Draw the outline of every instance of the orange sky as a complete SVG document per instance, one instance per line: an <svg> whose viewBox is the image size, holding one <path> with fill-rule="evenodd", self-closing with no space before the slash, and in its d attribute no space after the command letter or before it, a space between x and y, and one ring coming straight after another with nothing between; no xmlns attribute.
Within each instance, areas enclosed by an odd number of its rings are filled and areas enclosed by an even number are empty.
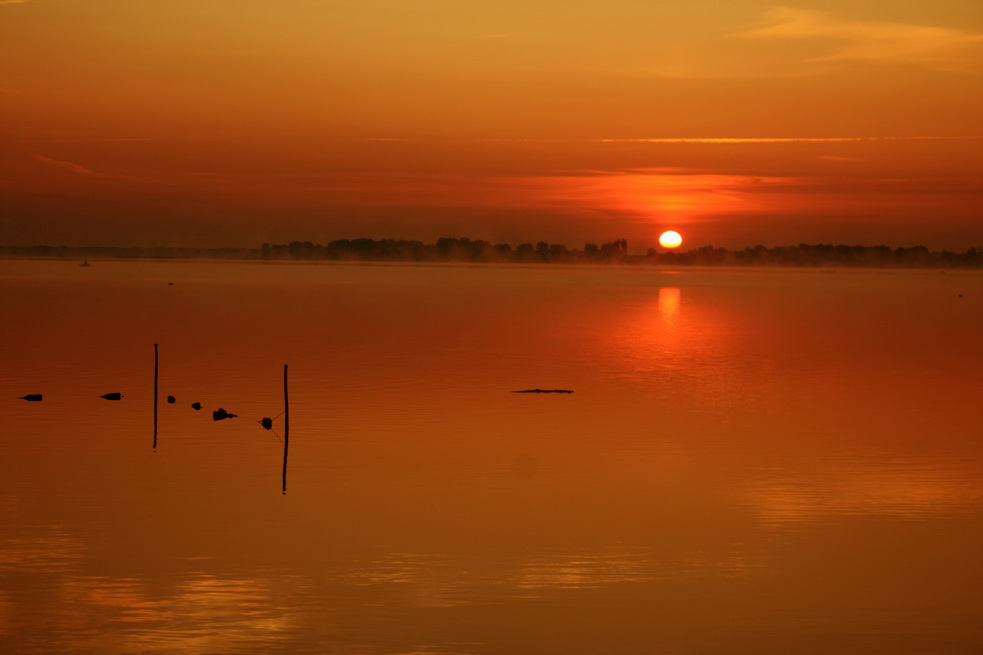
<svg viewBox="0 0 983 655"><path fill-rule="evenodd" d="M261 243L367 237L421 239L461 236L513 243L542 240L570 245L626 238L636 253L654 245L662 229L678 229L687 247L835 243L964 249L983 246L983 8L979 0L823 0L781 5L750 0L666 2L647 0L294 0L273 3L254 0L0 0L0 244L257 246Z"/></svg>

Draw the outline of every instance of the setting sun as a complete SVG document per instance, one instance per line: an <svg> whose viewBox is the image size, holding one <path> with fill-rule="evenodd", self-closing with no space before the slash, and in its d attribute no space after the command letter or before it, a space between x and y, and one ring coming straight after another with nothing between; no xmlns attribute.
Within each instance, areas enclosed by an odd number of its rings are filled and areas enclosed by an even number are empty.
<svg viewBox="0 0 983 655"><path fill-rule="evenodd" d="M661 234L659 238L659 244L663 247L671 249L674 249L680 246L682 242L682 237L677 231L666 231Z"/></svg>

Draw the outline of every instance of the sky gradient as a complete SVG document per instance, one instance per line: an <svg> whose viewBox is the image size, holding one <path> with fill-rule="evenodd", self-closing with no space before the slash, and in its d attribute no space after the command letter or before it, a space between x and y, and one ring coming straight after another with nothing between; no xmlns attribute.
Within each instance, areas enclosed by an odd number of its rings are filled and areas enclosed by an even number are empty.
<svg viewBox="0 0 983 655"><path fill-rule="evenodd" d="M784 5L756 1L554 0L296 0L274 3L255 0L0 0L0 245L232 246L366 237L434 240L444 235L515 243L544 240L572 246L627 238L634 253L656 245L659 232L673 228L684 236L683 249L708 245L732 248L823 243L964 249L983 246L983 8L978 0L805 1Z"/></svg>

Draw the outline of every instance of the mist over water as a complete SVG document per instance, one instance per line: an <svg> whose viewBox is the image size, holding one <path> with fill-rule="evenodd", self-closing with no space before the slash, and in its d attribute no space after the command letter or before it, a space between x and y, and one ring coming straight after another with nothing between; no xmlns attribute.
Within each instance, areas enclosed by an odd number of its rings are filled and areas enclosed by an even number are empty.
<svg viewBox="0 0 983 655"><path fill-rule="evenodd" d="M117 262L0 261L2 434L0 442L0 648L18 653L681 653L975 653L983 649L983 562L983 443L981 439L983 277L976 273L704 269L670 270L600 267ZM257 421L283 412L283 364L290 366L290 463L287 494L281 494L283 416L267 432ZM153 448L154 343L160 350L157 448ZM574 390L573 394L513 394L533 388ZM238 416L214 422L218 407ZM42 392L41 403L20 398Z"/></svg>

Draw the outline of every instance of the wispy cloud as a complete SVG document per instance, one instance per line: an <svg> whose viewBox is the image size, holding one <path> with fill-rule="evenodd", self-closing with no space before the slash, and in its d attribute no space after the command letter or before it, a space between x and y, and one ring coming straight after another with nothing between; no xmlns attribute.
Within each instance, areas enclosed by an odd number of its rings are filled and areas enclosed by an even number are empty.
<svg viewBox="0 0 983 655"><path fill-rule="evenodd" d="M84 176L103 177L103 175L94 172L82 166L71 162L52 159L41 155L33 155L34 159L41 163L57 167L70 171L78 175Z"/></svg>
<svg viewBox="0 0 983 655"><path fill-rule="evenodd" d="M448 142L471 143L521 143L544 144L575 143L618 143L717 144L791 143L863 142L876 141L948 141L983 140L982 136L944 136L938 135L916 136L871 136L789 137L643 137L570 139L554 138L488 137L453 139ZM366 142L423 143L424 139L385 137L364 138Z"/></svg>
<svg viewBox="0 0 983 655"><path fill-rule="evenodd" d="M811 59L818 62L843 61L857 61L919 65L942 64L954 64L971 51L975 51L983 46L983 34L945 27L896 22L844 19L827 12L780 5L767 11L757 25L737 33L743 37L809 40L826 40L831 42L826 53Z"/></svg>
<svg viewBox="0 0 983 655"><path fill-rule="evenodd" d="M152 184L164 184L170 186L170 184L161 180L156 178L104 173L94 171L78 164L68 161L54 159L40 155L34 154L33 159L39 163L65 170L82 177L97 179L114 180L133 183Z"/></svg>
<svg viewBox="0 0 983 655"><path fill-rule="evenodd" d="M669 138L608 138L596 140L602 143L630 143L703 144L743 144L766 143L820 143L843 142L888 141L927 141L950 140L967 140L978 139L982 137L922 136L843 136L841 137L713 137Z"/></svg>

